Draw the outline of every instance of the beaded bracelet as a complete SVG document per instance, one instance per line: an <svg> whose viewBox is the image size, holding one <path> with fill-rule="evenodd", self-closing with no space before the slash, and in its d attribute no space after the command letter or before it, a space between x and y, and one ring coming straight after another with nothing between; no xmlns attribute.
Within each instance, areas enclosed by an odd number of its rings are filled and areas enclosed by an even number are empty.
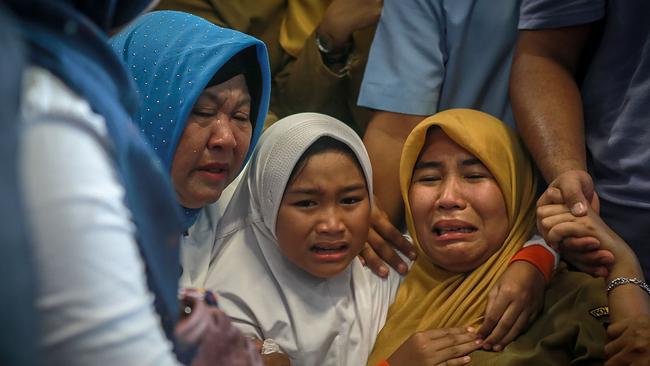
<svg viewBox="0 0 650 366"><path fill-rule="evenodd" d="M650 286L646 282L639 280L641 279L633 278L617 277L610 282L607 287L608 294L612 289L621 285L630 284L634 284L642 288L650 296Z"/></svg>

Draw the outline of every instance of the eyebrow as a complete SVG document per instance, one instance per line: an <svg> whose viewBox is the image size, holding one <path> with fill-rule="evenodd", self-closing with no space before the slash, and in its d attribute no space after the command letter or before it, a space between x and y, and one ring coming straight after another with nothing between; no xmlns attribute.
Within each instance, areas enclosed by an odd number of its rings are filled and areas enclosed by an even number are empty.
<svg viewBox="0 0 650 366"><path fill-rule="evenodd" d="M216 94L209 92L203 91L199 97L199 98L204 96L208 98L214 102L215 103L219 105L223 104L224 98L217 94ZM248 93L244 93L243 96L235 106L239 107L246 104L250 104L252 103L252 99Z"/></svg>
<svg viewBox="0 0 650 366"><path fill-rule="evenodd" d="M286 192L286 194L299 195L297 194L310 195L316 195L322 192L320 189L312 188L302 188L298 187L298 188L291 189ZM365 190L367 185L360 183L358 184L353 184L345 187L341 189L339 193L347 193L352 192L358 190Z"/></svg>
<svg viewBox="0 0 650 366"><path fill-rule="evenodd" d="M483 165L483 164L478 158L472 157L473 158L466 159L461 162L461 165L464 166Z"/></svg>
<svg viewBox="0 0 650 366"><path fill-rule="evenodd" d="M414 170L423 169L436 169L442 167L442 163L439 161L420 161L415 165ZM461 161L460 166L466 166L483 165L483 163L477 158L473 157Z"/></svg>

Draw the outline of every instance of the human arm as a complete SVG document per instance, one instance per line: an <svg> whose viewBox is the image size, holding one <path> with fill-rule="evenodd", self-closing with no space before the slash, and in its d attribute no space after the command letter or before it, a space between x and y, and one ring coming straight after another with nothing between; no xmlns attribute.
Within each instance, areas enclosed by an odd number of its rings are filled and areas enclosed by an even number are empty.
<svg viewBox="0 0 650 366"><path fill-rule="evenodd" d="M389 265L395 269L401 274L406 274L408 270L408 266L402 259L396 251L401 252L412 260L415 260L417 254L411 242L405 238L402 234L389 220L387 216L378 206L378 201L375 196L375 203L373 206L371 214L371 224L367 241L364 249L360 252L360 256L362 263L370 268L373 272L381 277L388 277L389 271L385 264Z"/></svg>
<svg viewBox="0 0 650 366"><path fill-rule="evenodd" d="M559 255L538 236L533 236L512 258L508 267L488 294L488 300L484 322L479 329L478 334L484 340L483 349L489 350L500 351L520 334L529 325L535 320L542 308L546 284L550 281L557 266Z"/></svg>
<svg viewBox="0 0 650 366"><path fill-rule="evenodd" d="M470 353L476 349L480 348L482 341L478 338L473 328L446 328L419 332L415 333L404 342L387 360L390 366L416 366L445 365L449 366L458 365L465 365L471 361Z"/></svg>
<svg viewBox="0 0 650 366"><path fill-rule="evenodd" d="M592 28L591 24L552 29L520 31L512 66L510 82L510 94L513 111L518 130L547 182L553 187L559 187L568 206L578 215L583 215L594 193L593 183L586 169L586 159L583 116L580 92L575 77L580 61L581 54Z"/></svg>
<svg viewBox="0 0 650 366"><path fill-rule="evenodd" d="M306 40L298 54L286 52L279 67L274 71L272 108L281 116L306 111L316 111L331 115L350 123L350 108L364 68L375 27L381 11L382 1L374 0L335 0L328 6L316 28ZM322 53L317 46L317 38L325 48L332 51L328 54Z"/></svg>
<svg viewBox="0 0 650 366"><path fill-rule="evenodd" d="M395 252L396 248L414 260L415 254L412 245L405 240L397 228L401 226L403 210L403 204L400 191L398 175L401 152L403 145L411 130L420 122L423 117L383 111L377 111L373 116L366 130L364 137L364 142L373 166L373 174L375 201L371 218L371 226L368 238L368 244L361 253L367 266L384 278L388 273L388 268L384 266L384 261L401 273L406 273L407 266Z"/></svg>
<svg viewBox="0 0 650 366"><path fill-rule="evenodd" d="M648 355L650 343L650 294L640 287L634 284L625 284L611 288L608 295L609 303L609 314L612 324L608 329L608 335L610 341L605 348L605 352L608 359L606 365L628 365L638 361L649 360ZM545 226L550 227L548 235L552 240L560 240L564 237L594 237L602 248L613 254L614 260L609 267L607 278L607 284L618 278L635 278L643 282L643 272L634 253L621 238L606 225L593 209L589 208L586 217L575 217L564 204L545 205L537 210L540 218L545 221Z"/></svg>
<svg viewBox="0 0 650 366"><path fill-rule="evenodd" d="M37 268L38 291L37 295L41 325L42 359L54 364L79 365L112 365L116 364L167 365L178 365L169 342L164 334L147 286L144 266L135 241L135 228L131 220L129 211L124 204L124 193L108 156L95 139L81 129L62 123L40 122L26 127L21 150L21 175L24 186L26 208L33 234L35 268ZM76 104L59 91L56 95L72 109Z"/></svg>
<svg viewBox="0 0 650 366"><path fill-rule="evenodd" d="M562 254L563 258L574 265L580 270L593 276L602 277L608 276L609 272L609 267L613 262L615 258L609 250L600 247L600 243L596 238L588 236L580 237L564 237L558 242L552 241L548 234L554 223L553 219L547 219L547 205L560 204L566 203L559 188L549 186L539 199L537 203L537 226L538 230L550 245L559 249ZM597 213L599 209L598 196L594 194L590 207Z"/></svg>

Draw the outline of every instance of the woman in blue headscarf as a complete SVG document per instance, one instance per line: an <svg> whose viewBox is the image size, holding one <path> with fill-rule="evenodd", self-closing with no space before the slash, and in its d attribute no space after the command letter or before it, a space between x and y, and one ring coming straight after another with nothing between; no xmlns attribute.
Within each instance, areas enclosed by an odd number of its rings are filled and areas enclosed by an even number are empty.
<svg viewBox="0 0 650 366"><path fill-rule="evenodd" d="M215 250L213 245L220 218L232 195L235 184L231 184L237 177L260 135L267 112L270 94L270 79L267 50L262 41L236 31L218 27L203 19L189 14L171 11L162 11L146 14L110 41L112 47L124 61L136 84L142 107L133 119L156 153L163 168L170 173L178 201L184 212L185 233L181 246L182 268L181 286L202 288L209 263Z"/></svg>
<svg viewBox="0 0 650 366"><path fill-rule="evenodd" d="M36 303L39 314L39 357L43 364L90 365L139 364L178 365L171 341L188 322L184 321L175 328L179 312L177 295L178 277L178 240L182 230L182 219L168 175L155 161L155 155L130 120L137 107L137 96L126 70L108 44L107 34L122 26L152 5L150 1L132 1L13 0L5 2L15 14L28 51L29 64L23 75L20 148L18 160L20 186L25 202L25 216L32 236L34 264L36 271ZM220 343L242 342L244 338L232 332L224 335ZM212 317L200 303L196 311ZM196 339L197 330L182 340Z"/></svg>

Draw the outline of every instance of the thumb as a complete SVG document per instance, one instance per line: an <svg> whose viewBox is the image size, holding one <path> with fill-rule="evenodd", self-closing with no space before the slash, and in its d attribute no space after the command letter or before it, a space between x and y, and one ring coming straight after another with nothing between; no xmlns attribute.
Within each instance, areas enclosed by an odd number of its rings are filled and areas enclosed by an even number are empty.
<svg viewBox="0 0 650 366"><path fill-rule="evenodd" d="M563 187L560 187L562 194L564 200L574 216L583 216L587 214L587 209L592 195L593 197L593 189L584 186L578 182L573 183L575 184L567 184ZM586 193L584 188L588 191ZM587 197L587 196L589 196L589 201Z"/></svg>

